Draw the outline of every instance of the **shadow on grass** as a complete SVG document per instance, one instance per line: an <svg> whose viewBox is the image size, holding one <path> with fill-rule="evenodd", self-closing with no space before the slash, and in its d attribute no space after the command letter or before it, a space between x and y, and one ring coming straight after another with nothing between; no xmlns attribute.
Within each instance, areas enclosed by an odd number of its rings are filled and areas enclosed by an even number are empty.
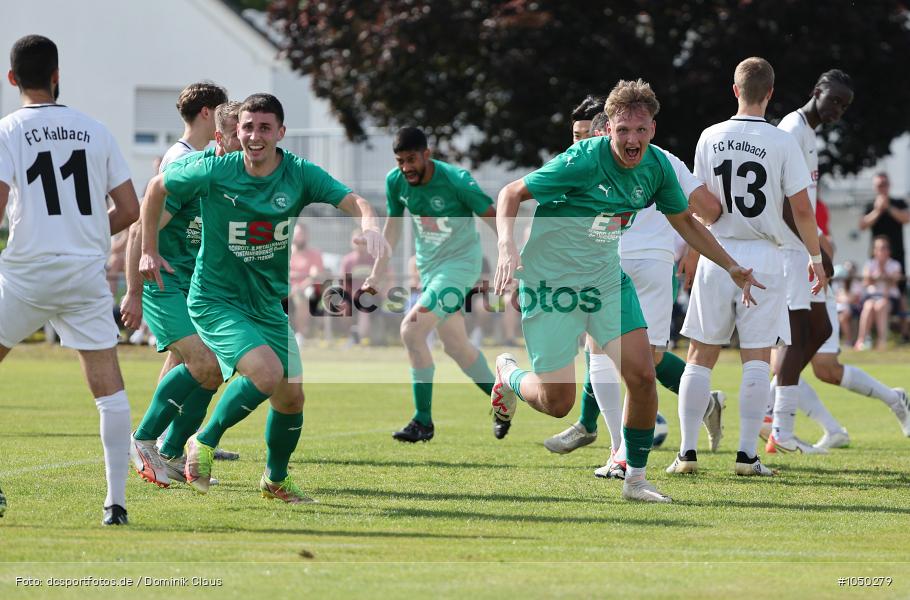
<svg viewBox="0 0 910 600"><path fill-rule="evenodd" d="M865 469L843 468L828 468L804 465L784 464L779 464L780 470L788 472L807 473L842 478L846 475L853 475L875 477L887 476L900 480L906 484L910 484L910 474L906 471L897 471L885 469Z"/></svg>
<svg viewBox="0 0 910 600"><path fill-rule="evenodd" d="M585 517L577 516L533 515L510 513L487 513L471 511L428 509L412 507L366 507L332 503L322 503L321 506L343 509L348 512L369 510L372 516L380 515L387 518L419 518L471 520L512 522L582 524L588 525L603 524L654 527L681 527L690 528L705 527L690 521L680 521L662 518L636 518L624 513L617 513L615 518L596 516Z"/></svg>
<svg viewBox="0 0 910 600"><path fill-rule="evenodd" d="M290 464L297 464L355 466L382 467L400 467L404 468L425 467L471 469L502 469L515 470L515 465L510 463L497 463L453 462L434 460L422 460L418 459L411 461L404 460L360 459L309 458L302 460L292 460ZM590 468L586 465L544 465L534 466L522 465L521 470L545 470L558 469L585 470Z"/></svg>
<svg viewBox="0 0 910 600"><path fill-rule="evenodd" d="M530 496L506 494L474 494L459 492L424 492L383 490L359 488L333 488L331 494L401 500L405 501L410 500L438 501L455 500L484 501L521 502L545 502L549 503L584 502L592 501L590 499L577 497L537 496Z"/></svg>
<svg viewBox="0 0 910 600"><path fill-rule="evenodd" d="M709 501L687 500L679 503L688 506L694 506L718 508L740 508L770 510L788 510L804 512L810 511L825 512L871 513L910 515L910 508L901 508L882 506L848 504L840 505L780 503L771 501L747 502L732 500L717 500Z"/></svg>
<svg viewBox="0 0 910 600"><path fill-rule="evenodd" d="M183 522L180 526L150 525L131 521L129 528L132 533L153 532L186 533L194 534L222 534L245 533L272 535L299 535L329 537L411 539L450 539L473 540L538 540L538 537L493 535L483 534L473 535L469 534L392 531L343 531L289 528L285 529L242 526L197 526ZM33 529L46 536L49 532L56 531L70 533L84 531L89 534L104 530L76 526L72 527L52 527L22 524L12 524L5 528L18 529Z"/></svg>
<svg viewBox="0 0 910 600"><path fill-rule="evenodd" d="M29 438L31 439L42 438L99 438L99 433L96 431L86 433L38 431L27 432L17 431L19 432L0 433L0 437L7 438Z"/></svg>

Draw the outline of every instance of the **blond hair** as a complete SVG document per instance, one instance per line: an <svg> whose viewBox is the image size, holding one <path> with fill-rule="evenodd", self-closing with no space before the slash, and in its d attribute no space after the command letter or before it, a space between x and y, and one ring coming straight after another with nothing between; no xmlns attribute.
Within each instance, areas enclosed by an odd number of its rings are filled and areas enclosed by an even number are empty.
<svg viewBox="0 0 910 600"><path fill-rule="evenodd" d="M239 119L239 111L241 104L239 101L228 101L218 105L215 110L215 116L216 130L223 133L225 130L226 121L229 119L236 121Z"/></svg>
<svg viewBox="0 0 910 600"><path fill-rule="evenodd" d="M734 83L738 88L741 99L748 105L758 105L763 101L774 85L774 70L768 61L759 57L751 57L742 61L737 65L734 75Z"/></svg>
<svg viewBox="0 0 910 600"><path fill-rule="evenodd" d="M646 110L653 118L659 111L660 105L650 85L640 78L635 81L620 80L611 91L605 103L605 111L610 119L625 113Z"/></svg>

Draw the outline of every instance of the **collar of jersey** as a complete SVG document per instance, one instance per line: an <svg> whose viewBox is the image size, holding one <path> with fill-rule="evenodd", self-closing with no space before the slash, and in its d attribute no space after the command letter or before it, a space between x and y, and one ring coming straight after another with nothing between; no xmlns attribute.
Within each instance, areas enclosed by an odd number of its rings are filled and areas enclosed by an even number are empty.
<svg viewBox="0 0 910 600"><path fill-rule="evenodd" d="M62 104L56 103L39 103L35 104L22 105L22 108L35 109L39 108L52 107L65 107L67 106Z"/></svg>
<svg viewBox="0 0 910 600"><path fill-rule="evenodd" d="M762 122L767 122L764 117L746 116L733 116L728 120L739 121Z"/></svg>

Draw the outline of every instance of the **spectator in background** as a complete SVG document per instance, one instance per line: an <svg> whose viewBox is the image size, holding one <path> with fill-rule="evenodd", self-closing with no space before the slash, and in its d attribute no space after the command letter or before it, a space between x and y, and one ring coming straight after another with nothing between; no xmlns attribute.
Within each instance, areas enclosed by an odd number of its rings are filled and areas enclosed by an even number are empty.
<svg viewBox="0 0 910 600"><path fill-rule="evenodd" d="M865 214L861 219L859 225L860 230L870 229L873 240L881 236L887 237L891 250L891 258L899 263L903 273L906 267L904 249L903 226L910 221L910 212L906 201L889 197L890 183L887 173L879 172L873 177L873 183L876 195L874 201L866 206ZM902 295L907 291L903 279L898 287Z"/></svg>
<svg viewBox="0 0 910 600"><path fill-rule="evenodd" d="M308 246L308 229L304 223L298 222L294 234L292 250L289 263L290 275L290 296L292 311L291 317L298 346L303 346L310 318L318 314L320 310L319 305L322 291L321 286L326 274L321 250Z"/></svg>
<svg viewBox="0 0 910 600"><path fill-rule="evenodd" d="M357 242L361 233L359 229L355 229L352 233L351 240L352 251L342 258L340 274L342 278L345 302L347 306L344 314L350 314L355 318L350 330L350 340L352 344L368 343L370 323L369 319L371 312L370 307L374 306L377 299L370 294L362 293L360 288L371 273L375 259L368 253L365 244Z"/></svg>
<svg viewBox="0 0 910 600"><path fill-rule="evenodd" d="M866 292L860 317L859 330L855 346L856 351L869 349L866 340L870 333L874 322L877 332L876 350L886 350L889 321L892 312L898 312L900 292L897 286L903 276L901 265L891 257L889 238L885 235L879 235L873 239L873 257L866 263L863 273L863 284Z"/></svg>
<svg viewBox="0 0 910 600"><path fill-rule="evenodd" d="M851 261L846 261L841 265L836 266L832 283L832 288L835 295L836 306L841 335L840 342L844 345L852 347L856 341L856 322L862 310L862 300L864 291L861 279L858 275L856 267Z"/></svg>

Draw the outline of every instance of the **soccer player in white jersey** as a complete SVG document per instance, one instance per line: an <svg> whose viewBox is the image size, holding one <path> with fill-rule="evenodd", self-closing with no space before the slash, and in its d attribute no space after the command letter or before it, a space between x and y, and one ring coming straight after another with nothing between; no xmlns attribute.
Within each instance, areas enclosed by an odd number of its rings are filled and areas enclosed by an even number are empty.
<svg viewBox="0 0 910 600"><path fill-rule="evenodd" d="M898 420L905 436L910 436L910 408L906 392L901 388L890 388L855 366L842 366L838 360L839 344L839 326L833 294L828 289L823 293L812 295L810 299L811 331L831 331L830 335L815 345L807 345L799 371L811 360L814 373L820 380L846 388L859 394L876 397L889 407ZM809 101L802 107L784 117L777 127L791 133L798 142L811 174L813 182L809 189L810 199L815 206L817 194L818 164L816 128L823 124L833 124L840 120L853 100L853 86L851 78L841 70L834 69L822 73L815 85ZM797 373L797 384L784 391L784 401L780 406L781 386L776 387L774 414L794 413L797 406L822 426L825 432L820 440L811 448L797 440L797 448L808 452L847 446L850 441L847 432L822 403L815 391ZM782 433L775 432L770 437L765 431L763 437L769 441L766 451L789 450L781 445L779 436L792 437L792 420L777 418L776 426L789 425L791 429ZM803 300L808 294L808 284L798 270L800 288L796 291ZM785 231L791 240L796 238L791 231ZM791 304L791 328L793 328L793 308ZM828 243L826 250L833 255L833 250ZM811 351L821 344L814 356ZM796 404L791 398L797 396ZM791 358L789 349L786 358Z"/></svg>
<svg viewBox="0 0 910 600"><path fill-rule="evenodd" d="M104 451L107 485L102 525L120 525L128 523L125 492L130 434L130 409L116 355L119 332L112 315L113 300L104 272L112 235L126 228L138 218L139 209L129 170L111 133L99 122L56 101L60 89L57 46L44 36L28 35L13 44L9 82L19 88L22 107L0 121L0 215L7 206L11 238L0 259L0 361L10 349L48 321L59 334L62 344L78 351L87 381L100 414L100 432ZM105 196L112 198L113 206L108 208Z"/></svg>
<svg viewBox="0 0 910 600"><path fill-rule="evenodd" d="M755 292L757 306L737 307L738 290L729 288L726 274L707 261L699 260L689 306L682 333L691 339L685 372L681 381L679 411L682 439L679 454L667 469L667 473L688 473L697 471L697 444L700 423L709 400L711 371L719 356L721 346L728 343L735 327L739 334L743 372L740 394L740 444L734 468L736 474L770 476L774 473L759 462L756 452L757 437L769 399L770 353L777 340L790 341L786 310L786 291L780 279L780 244L785 226L782 215L785 198L790 202L794 219L811 257L811 270L815 278L814 291L823 289L827 279L822 266L815 219L807 192L811 180L796 139L766 122L763 115L773 92L774 72L769 62L756 56L743 61L735 68L733 92L739 104L736 115L703 131L696 148L695 172L721 200L725 210L710 229L734 260L748 259L767 289Z"/></svg>

